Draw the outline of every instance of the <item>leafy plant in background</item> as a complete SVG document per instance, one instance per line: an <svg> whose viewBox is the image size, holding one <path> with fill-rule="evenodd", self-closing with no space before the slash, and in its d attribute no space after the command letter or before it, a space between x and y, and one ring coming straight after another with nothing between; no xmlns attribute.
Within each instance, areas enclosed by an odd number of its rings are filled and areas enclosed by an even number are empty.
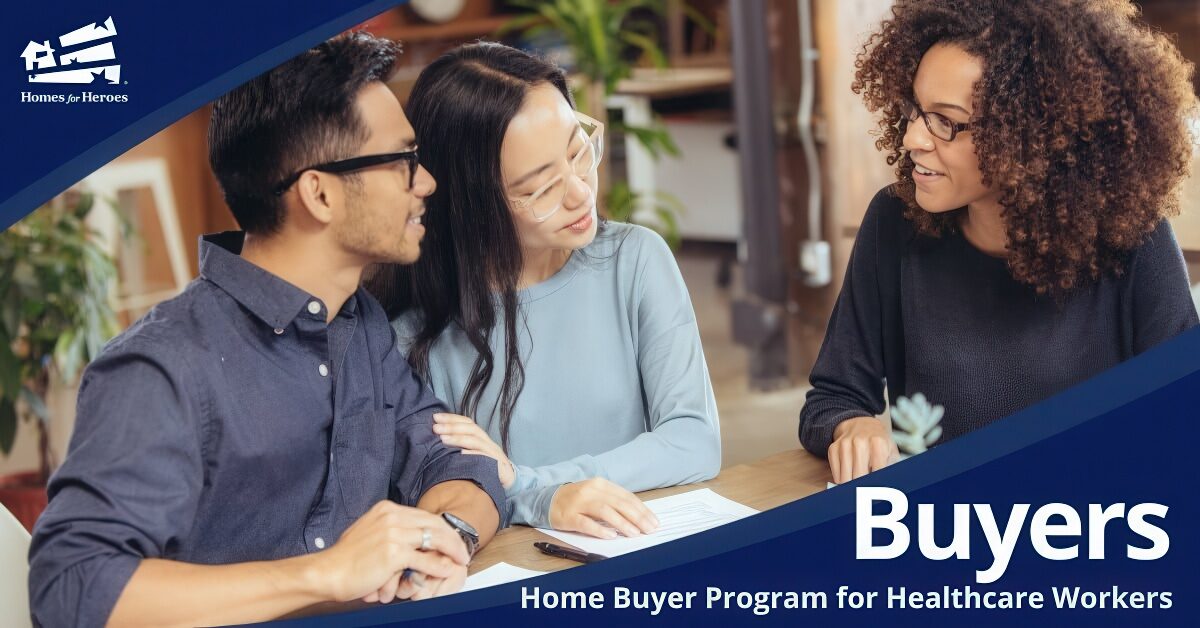
<svg viewBox="0 0 1200 628"><path fill-rule="evenodd" d="M45 400L52 377L60 377L63 382L72 382L82 367L99 353L104 345L119 329L107 297L116 274L114 259L100 246L95 232L84 222L94 207L93 195L68 190L0 234L0 453L11 453L19 417L38 428L40 478L47 479L52 465L47 428L49 415Z"/></svg>
<svg viewBox="0 0 1200 628"><path fill-rule="evenodd" d="M942 436L940 422L944 414L944 406L931 404L922 393L916 393L912 398L900 397L890 412L893 425L893 437L900 451L910 456L924 452Z"/></svg>
<svg viewBox="0 0 1200 628"><path fill-rule="evenodd" d="M636 140L657 160L663 153L679 157L680 151L666 127L656 118L648 128L623 124L609 125L604 100L614 92L619 81L630 76L636 63L645 57L657 68L667 67L666 57L655 39L656 23L642 16L648 12L660 16L666 14L667 0L512 0L511 5L528 9L529 13L513 18L501 28L500 33L517 31L527 38L533 38L552 30L565 39L572 52L577 69L587 80L582 92L576 94L582 109L614 131L622 132ZM675 247L680 240L677 216L683 204L666 193L657 193L654 199L643 199L626 185L618 184L610 187L604 204L611 219L635 222L645 215L653 216L655 221L647 225L657 230ZM681 2L683 13L709 32L715 30L710 21L693 8ZM602 185L608 184L607 167L603 163L600 178Z"/></svg>
<svg viewBox="0 0 1200 628"><path fill-rule="evenodd" d="M661 226L658 230L672 249L678 248L681 240L678 225L678 215L684 211L684 207L677 197L665 192L659 191L654 195L653 204L648 208L657 219L657 225ZM641 196L632 191L628 184L622 181L613 184L606 198L606 209L609 219L620 222L633 222L635 214L639 209L646 209L645 204L640 201Z"/></svg>

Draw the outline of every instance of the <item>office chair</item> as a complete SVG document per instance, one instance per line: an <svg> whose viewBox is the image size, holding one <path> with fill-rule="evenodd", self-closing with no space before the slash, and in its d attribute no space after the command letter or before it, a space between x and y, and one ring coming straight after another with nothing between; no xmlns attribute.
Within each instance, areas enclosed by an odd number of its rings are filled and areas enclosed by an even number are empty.
<svg viewBox="0 0 1200 628"><path fill-rule="evenodd" d="M0 625L16 628L27 628L32 626L28 606L28 566L27 557L31 538L28 532L4 506L0 503Z"/></svg>

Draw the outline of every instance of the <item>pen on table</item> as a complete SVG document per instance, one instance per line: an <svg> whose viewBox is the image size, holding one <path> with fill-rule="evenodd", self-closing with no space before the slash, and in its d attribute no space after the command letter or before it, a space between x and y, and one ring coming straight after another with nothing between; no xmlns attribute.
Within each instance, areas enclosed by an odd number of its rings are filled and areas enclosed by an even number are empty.
<svg viewBox="0 0 1200 628"><path fill-rule="evenodd" d="M533 545L541 552L548 555L567 559L582 563L591 563L606 559L608 557L598 554L585 552L547 542L534 542Z"/></svg>

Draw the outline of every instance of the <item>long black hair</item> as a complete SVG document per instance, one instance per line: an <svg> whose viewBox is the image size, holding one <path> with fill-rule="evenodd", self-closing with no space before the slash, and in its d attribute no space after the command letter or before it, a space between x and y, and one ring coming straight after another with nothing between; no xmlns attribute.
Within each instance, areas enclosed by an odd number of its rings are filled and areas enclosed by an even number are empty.
<svg viewBox="0 0 1200 628"><path fill-rule="evenodd" d="M428 200L423 222L427 228L418 262L410 265L383 265L374 271L366 284L393 319L412 309L420 314L418 331L407 358L417 373L428 380L431 347L451 322L458 325L479 354L458 405L462 415L476 416L483 392L494 374L496 360L489 342L500 314L504 324L504 375L499 400L501 445L507 452L513 407L524 385L524 367L518 351L518 283L523 264L520 243L503 184L500 156L504 134L532 87L550 83L574 106L564 73L555 65L509 46L482 42L458 47L427 66L415 82L406 110L420 144L421 163L441 185Z"/></svg>

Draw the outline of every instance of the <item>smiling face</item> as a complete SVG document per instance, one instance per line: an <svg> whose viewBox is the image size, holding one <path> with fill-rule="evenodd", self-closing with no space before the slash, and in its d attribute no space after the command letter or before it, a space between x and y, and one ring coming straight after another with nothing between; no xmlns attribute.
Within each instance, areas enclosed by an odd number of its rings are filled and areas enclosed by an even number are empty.
<svg viewBox="0 0 1200 628"><path fill-rule="evenodd" d="M932 135L920 117L908 124L902 143L915 164L912 175L916 187L915 196L920 207L929 212L941 213L977 203L994 202L999 195L983 184L971 131L960 131L951 142ZM974 89L983 72L981 61L953 44L936 44L925 53L918 67L913 84L913 94L917 104L924 112L941 114L954 123L968 123L973 113Z"/></svg>
<svg viewBox="0 0 1200 628"><path fill-rule="evenodd" d="M335 239L343 249L370 262L412 263L419 257L421 240L425 232L420 219L425 211L425 199L436 190L436 183L428 171L419 166L409 189L410 166L402 160L356 171L356 177L341 177L346 188L345 209L332 225ZM371 155L411 150L416 147L415 133L394 94L383 83L375 82L363 87L357 99L360 118L369 135L367 140L357 151L356 155Z"/></svg>
<svg viewBox="0 0 1200 628"><path fill-rule="evenodd" d="M508 125L501 148L502 184L513 214L514 222L522 248L529 252L549 250L576 250L589 244L595 237L597 225L596 197L598 181L594 167L582 177L575 174L579 158L587 149L587 138L570 104L556 88L544 82L530 89L521 108Z"/></svg>

